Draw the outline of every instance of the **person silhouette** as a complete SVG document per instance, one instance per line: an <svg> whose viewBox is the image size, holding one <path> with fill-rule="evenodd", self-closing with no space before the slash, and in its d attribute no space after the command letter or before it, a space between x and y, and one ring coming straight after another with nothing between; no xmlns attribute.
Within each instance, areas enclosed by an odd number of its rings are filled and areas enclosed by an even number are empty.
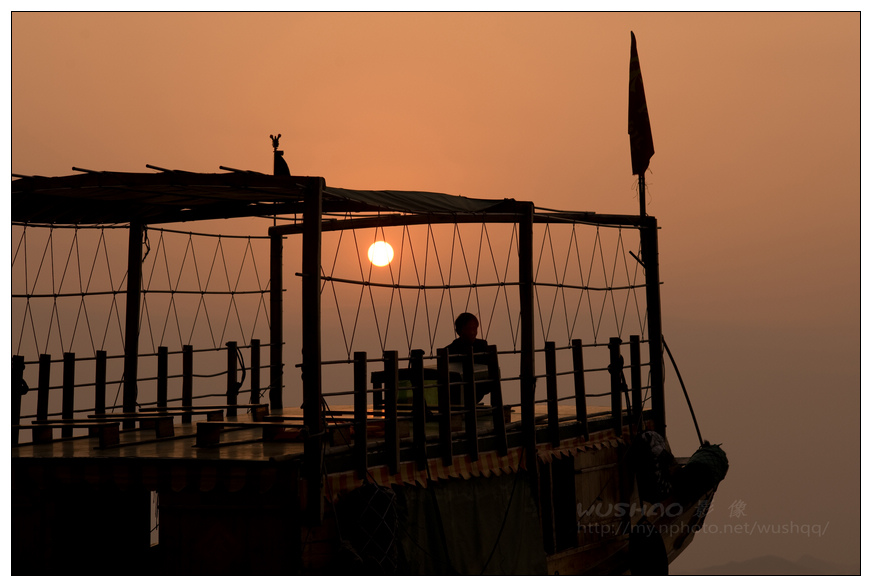
<svg viewBox="0 0 872 587"><path fill-rule="evenodd" d="M471 349L474 355L473 362L478 365L486 365L488 361L487 353L489 344L486 340L478 338L479 322L474 314L464 311L455 318L454 326L457 338L446 347L449 352L449 363L462 363ZM485 382L476 386L476 401L481 402L484 396L490 392L489 387ZM461 386L452 386L451 395L451 404L462 404Z"/></svg>

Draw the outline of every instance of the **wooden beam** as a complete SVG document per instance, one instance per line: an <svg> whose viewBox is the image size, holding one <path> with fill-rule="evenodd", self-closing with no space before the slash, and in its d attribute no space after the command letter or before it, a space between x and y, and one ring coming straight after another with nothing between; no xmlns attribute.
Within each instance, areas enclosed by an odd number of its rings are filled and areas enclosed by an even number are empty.
<svg viewBox="0 0 872 587"><path fill-rule="evenodd" d="M526 212L518 220L518 245L521 359L520 372L522 433L527 462L527 471L532 476L531 483L536 499L538 499L538 479L535 425L535 400L536 384L534 315L535 301L533 279L534 254L533 249L533 236L534 206L529 202Z"/></svg>
<svg viewBox="0 0 872 587"><path fill-rule="evenodd" d="M139 327L141 300L142 238L143 226L138 220L131 220L129 224L126 312L123 399L123 410L130 413L136 409L137 395Z"/></svg>
<svg viewBox="0 0 872 587"><path fill-rule="evenodd" d="M270 381L269 402L272 409L280 411L283 407L282 391L283 385L283 256L283 244L281 235L275 235L271 233L270 238Z"/></svg>
<svg viewBox="0 0 872 587"><path fill-rule="evenodd" d="M655 217L647 216L648 224L641 229L641 242L646 281L646 297L648 321L649 356L649 366L651 378L651 404L654 417L654 427L657 432L664 436L666 425L663 356L662 331L659 272L658 228Z"/></svg>
<svg viewBox="0 0 872 587"><path fill-rule="evenodd" d="M305 207L303 215L302 256L302 362L304 424L311 433L304 446L304 474L307 484L307 516L313 523L323 520L324 506L322 477L323 459L322 445L324 441L322 415L321 340L321 228L323 179L313 178L316 182L308 186L305 195ZM274 321L282 319L273 316Z"/></svg>

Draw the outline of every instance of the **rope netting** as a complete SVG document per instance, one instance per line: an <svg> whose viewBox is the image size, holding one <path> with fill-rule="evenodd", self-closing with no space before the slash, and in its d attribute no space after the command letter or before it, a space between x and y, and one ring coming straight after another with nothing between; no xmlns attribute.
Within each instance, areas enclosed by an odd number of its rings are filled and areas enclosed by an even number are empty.
<svg viewBox="0 0 872 587"><path fill-rule="evenodd" d="M453 319L466 310L479 316L481 335L504 350L519 351L520 313L518 294L518 238L516 225L483 223L384 227L325 233L323 237L322 286L322 320L341 335L342 347L331 346L331 359L350 359L359 346L373 340L378 351L398 350L402 353L420 347L431 355L454 338ZM606 344L611 336L624 336L628 330L644 336L645 324L644 272L630 253L639 256L638 229L566 223L534 225L534 265L537 341L551 340L566 345L574 338L582 338L586 344ZM395 250L393 262L378 268L367 259L367 248L376 241L387 241Z"/></svg>
<svg viewBox="0 0 872 587"><path fill-rule="evenodd" d="M322 234L322 359L326 362L350 361L355 351L364 350L377 360L385 350L398 350L402 358L420 347L430 356L454 339L453 320L465 310L479 317L480 335L508 356L500 363L509 379L517 374L517 356L520 350L520 306L518 290L518 230L515 224L457 223L395 226L328 232ZM244 348L254 338L269 342L269 244L266 219L250 219L235 227L242 236L147 227L143 233L142 297L140 315L140 398L148 399L153 383L150 376L158 346L170 349L170 372L180 372L182 346L215 351L213 359L197 359L198 365L219 375L227 365L220 352L229 340ZM14 224L12 228L12 349L32 366L43 353L60 362L64 352L90 358L100 349L111 357L108 377L120 390L123 371L128 235L127 226L71 227ZM534 224L534 307L537 349L547 340L566 347L577 337L587 346L604 349L610 337L645 333L644 271L634 258L639 256L639 229L562 222ZM301 336L299 277L284 280L285 386L298 391ZM284 274L297 275L301 253L300 238L284 238ZM374 266L367 257L367 248L380 239L394 247L394 260L385 267ZM325 391L349 389L351 378L346 372L334 378L325 372ZM35 366L24 374L34 388Z"/></svg>
<svg viewBox="0 0 872 587"><path fill-rule="evenodd" d="M322 237L322 330L325 342L322 352L323 361L350 361L355 351L366 350L371 359L379 359L385 350L397 350L401 357L410 355L413 349L423 349L430 357L454 339L453 320L460 312L473 312L480 321L480 337L497 346L504 378L516 380L520 370L520 305L518 289L518 230L515 224L458 223L381 227L324 233ZM608 364L608 338L621 337L626 343L631 333L644 337L647 320L643 269L634 257L641 257L638 228L558 222L534 224L534 304L536 349L541 350L546 340L568 349L573 339L580 338L592 357L602 365ZM385 241L394 248L393 262L378 268L367 257L367 248L376 241ZM325 374L325 384L331 389L349 390L350 370L334 379ZM557 360L561 372L572 368L569 351ZM510 396L516 395L517 380L506 390ZM608 383L605 371L601 376L606 390Z"/></svg>
<svg viewBox="0 0 872 587"><path fill-rule="evenodd" d="M140 403L152 399L158 347L167 347L170 358L170 372L181 372L181 347L191 345L199 354L196 369L199 377L213 377L227 366L221 354L229 340L245 348L254 337L269 342L268 282L268 237L209 234L146 226L142 241L142 292L139 317ZM64 353L75 353L77 361L89 361L101 350L108 352L107 378L114 386L107 400L116 399L122 384L126 321L128 226L59 226L12 224L11 300L12 353L24 356L27 364L34 364L40 355L50 355L53 363L61 361ZM24 372L31 389L36 386L36 366ZM52 368L52 387L58 386L62 369ZM77 408L89 406L92 399L76 397ZM82 365L83 380L93 373L93 366Z"/></svg>

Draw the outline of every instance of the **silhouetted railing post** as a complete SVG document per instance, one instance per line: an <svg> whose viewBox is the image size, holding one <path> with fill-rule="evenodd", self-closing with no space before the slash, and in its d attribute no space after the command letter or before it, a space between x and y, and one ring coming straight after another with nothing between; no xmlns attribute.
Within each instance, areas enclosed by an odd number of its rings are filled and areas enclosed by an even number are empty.
<svg viewBox="0 0 872 587"><path fill-rule="evenodd" d="M586 392L582 342L579 338L571 340L572 351L576 408L576 418L580 425L582 433L587 441L589 436L586 401Z"/></svg>
<svg viewBox="0 0 872 587"><path fill-rule="evenodd" d="M427 459L426 452L426 412L424 382L423 365L424 350L415 349L411 351L410 357L412 392L413 443L416 465L419 471L426 468Z"/></svg>
<svg viewBox="0 0 872 587"><path fill-rule="evenodd" d="M522 202L518 204L522 208L518 221L518 257L521 355L520 380L522 434L527 466L527 472L531 480L530 484L536 499L538 499L538 479L536 445L535 405L536 385L535 346L535 327L534 316L535 306L533 268L533 229L535 208L532 202Z"/></svg>
<svg viewBox="0 0 872 587"><path fill-rule="evenodd" d="M453 450L451 436L450 378L448 351L445 347L437 349L437 370L439 425L439 445L443 464L449 467L453 462Z"/></svg>
<svg viewBox="0 0 872 587"><path fill-rule="evenodd" d="M508 454L505 417L501 386L501 374L496 345L488 345L488 375L492 409L493 407L493 422L495 439L497 444L497 451L499 455L504 456Z"/></svg>
<svg viewBox="0 0 872 587"><path fill-rule="evenodd" d="M465 428L467 443L467 451L472 461L477 461L479 458L478 450L477 425L477 400L475 386L475 380L474 357L471 347L463 358L463 398L465 414Z"/></svg>
<svg viewBox="0 0 872 587"><path fill-rule="evenodd" d="M367 413L368 409L367 402L367 353L359 351L354 353L354 455L355 467L360 477L365 478L368 466L367 453Z"/></svg>
<svg viewBox="0 0 872 587"><path fill-rule="evenodd" d="M261 379L260 375L261 363L260 339L251 339L250 344L250 398L249 403L253 405L260 403L260 393Z"/></svg>
<svg viewBox="0 0 872 587"><path fill-rule="evenodd" d="M384 351L384 373L385 377L384 396L385 442L386 460L391 474L397 474L399 463L399 434L397 418L398 359L398 351Z"/></svg>
<svg viewBox="0 0 872 587"><path fill-rule="evenodd" d="M637 335L630 335L630 342L631 383L632 389L632 423L637 424L641 422L641 417L643 409L642 398L640 337Z"/></svg>
<svg viewBox="0 0 872 587"><path fill-rule="evenodd" d="M38 393L37 400L37 420L43 421L48 419L50 378L51 374L51 356L47 354L41 354L39 358Z"/></svg>
<svg viewBox="0 0 872 587"><path fill-rule="evenodd" d="M545 341L546 380L547 407L548 421L548 426L550 442L554 448L560 444L559 430L558 397L557 384L556 353L556 344L552 341Z"/></svg>
<svg viewBox="0 0 872 587"><path fill-rule="evenodd" d="M67 420L73 419L74 415L74 396L75 374L75 353L63 353L63 384L62 407L62 419ZM65 425L62 429L62 438L70 438L73 436L73 428Z"/></svg>
<svg viewBox="0 0 872 587"><path fill-rule="evenodd" d="M227 416L232 417L237 416L237 399L239 386L237 380L237 343L234 341L229 341L226 343L227 353L227 388L226 392L227 400Z"/></svg>
<svg viewBox="0 0 872 587"><path fill-rule="evenodd" d="M12 407L12 424L13 428L12 435L12 445L17 447L19 440L19 432L15 427L19 425L20 421L21 401L21 397L27 390L23 376L25 368L24 357L15 354L12 358L11 383Z"/></svg>
<svg viewBox="0 0 872 587"><path fill-rule="evenodd" d="M645 268L646 290L646 300L648 320L648 334L651 407L656 431L665 436L665 405L662 328L660 293L658 233L656 217L647 216L645 226L641 227L641 236L642 258Z"/></svg>
<svg viewBox="0 0 872 587"><path fill-rule="evenodd" d="M182 407L189 408L193 406L193 347L190 345L183 345L182 353ZM182 423L192 423L192 418L191 413L187 412L182 414L181 419Z"/></svg>
<svg viewBox="0 0 872 587"><path fill-rule="evenodd" d="M159 346L157 354L157 408L167 408L168 392L168 348L163 346Z"/></svg>
<svg viewBox="0 0 872 587"><path fill-rule="evenodd" d="M106 405L105 401L106 397L107 367L107 352L104 350L97 350L95 357L95 398L94 409L96 415L105 415L106 409Z"/></svg>
<svg viewBox="0 0 872 587"><path fill-rule="evenodd" d="M135 412L137 402L139 331L141 293L142 241L143 225L139 222L131 220L129 225L128 262L126 307L125 346L123 397L123 411L127 413ZM123 428L133 428L136 424L132 419L124 420Z"/></svg>
<svg viewBox="0 0 872 587"><path fill-rule="evenodd" d="M282 351L283 335L283 235L270 232L270 370L270 379L269 402L271 410L281 410L283 406L282 390L283 384L283 355Z"/></svg>
<svg viewBox="0 0 872 587"><path fill-rule="evenodd" d="M622 388L622 380L623 358L621 354L621 338L613 337L609 339L610 362L609 368L611 387L611 411L614 431L619 437L622 433L622 402L621 398Z"/></svg>

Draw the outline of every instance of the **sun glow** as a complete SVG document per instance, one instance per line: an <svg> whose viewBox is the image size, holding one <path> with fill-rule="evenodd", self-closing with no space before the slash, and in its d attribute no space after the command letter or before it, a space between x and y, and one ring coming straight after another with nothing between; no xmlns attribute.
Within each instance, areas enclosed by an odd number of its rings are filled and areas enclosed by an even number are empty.
<svg viewBox="0 0 872 587"><path fill-rule="evenodd" d="M377 241L370 246L368 252L368 259L375 265L381 267L388 265L392 260L394 255L393 248L387 243L383 241Z"/></svg>

